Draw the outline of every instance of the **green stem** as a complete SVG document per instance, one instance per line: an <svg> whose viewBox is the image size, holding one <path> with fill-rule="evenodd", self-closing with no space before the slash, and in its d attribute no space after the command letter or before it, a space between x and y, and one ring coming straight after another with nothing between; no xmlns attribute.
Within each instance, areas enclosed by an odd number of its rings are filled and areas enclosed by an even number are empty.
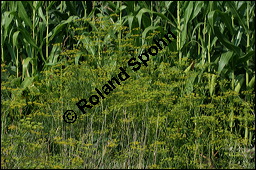
<svg viewBox="0 0 256 170"><path fill-rule="evenodd" d="M49 41L48 37L49 33L49 17L48 10L50 9L46 8L46 60L48 60L48 49Z"/></svg>
<svg viewBox="0 0 256 170"><path fill-rule="evenodd" d="M199 57L201 53L201 49L200 51L201 47L199 43L198 44L198 55ZM199 26L198 33L198 42L200 39L201 28Z"/></svg>
<svg viewBox="0 0 256 170"><path fill-rule="evenodd" d="M248 128L248 122L246 118L245 121L245 140L247 144L248 144L247 142L249 133ZM247 14L246 18L247 16L246 22L247 20L248 31L249 29L249 4L250 6L249 1L247 1L247 8L246 12ZM246 88L249 89L249 74L247 70L246 73ZM247 32L247 50L249 49L250 43L250 39L249 32ZM249 68L249 60L247 60L247 68Z"/></svg>
<svg viewBox="0 0 256 170"><path fill-rule="evenodd" d="M18 79L19 67L18 54L18 48L16 46L16 54L17 52L16 57L16 75ZM23 62L22 60L21 62ZM22 78L23 78L23 77L22 76Z"/></svg>
<svg viewBox="0 0 256 170"><path fill-rule="evenodd" d="M36 60L38 59L34 58L35 56L36 58L35 54L35 50L36 49L32 48L32 58L33 58L32 61L32 75L34 75L34 73L36 65ZM33 8L33 16L32 23L33 21L32 32L32 37L35 41L35 8ZM32 2L35 4L32 6L36 6L36 1Z"/></svg>
<svg viewBox="0 0 256 170"><path fill-rule="evenodd" d="M121 46L121 32L122 30L118 28L119 29L118 36L118 46L119 44L118 48L120 52L122 51ZM120 27L122 27L122 12L120 9L119 17ZM120 1L119 8L122 6L122 1ZM116 67L118 67L118 59L117 62Z"/></svg>
<svg viewBox="0 0 256 170"><path fill-rule="evenodd" d="M202 61L203 65L204 65L206 57L206 50L204 46L202 46ZM206 35L206 15L204 19L204 23L203 26L204 24L203 31L203 42L206 42L205 33ZM208 70L209 72L209 68L208 66Z"/></svg>
<svg viewBox="0 0 256 170"><path fill-rule="evenodd" d="M249 1L247 1L247 12L246 10L247 14L247 20L246 18L247 22L248 29L249 31ZM248 31L247 33L247 49L249 49L250 43L250 36ZM246 72L246 86L248 89L249 81L249 74L247 70ZM249 67L249 60L247 60L247 67Z"/></svg>
<svg viewBox="0 0 256 170"><path fill-rule="evenodd" d="M152 27L153 25L153 15L154 14L150 13L151 25ZM151 0L151 11L153 11L153 2Z"/></svg>
<svg viewBox="0 0 256 170"><path fill-rule="evenodd" d="M181 42L180 43L181 39L181 32L179 31L177 35L177 48L179 56L179 63L181 63L181 59L182 55L180 50ZM180 10L179 12L180 8L180 1L177 1L177 26L178 30L182 30L180 28Z"/></svg>

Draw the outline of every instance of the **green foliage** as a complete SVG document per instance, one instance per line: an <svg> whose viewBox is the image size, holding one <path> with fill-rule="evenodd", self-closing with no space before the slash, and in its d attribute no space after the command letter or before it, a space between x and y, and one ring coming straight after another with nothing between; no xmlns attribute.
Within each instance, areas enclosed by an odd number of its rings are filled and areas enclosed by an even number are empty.
<svg viewBox="0 0 256 170"><path fill-rule="evenodd" d="M16 2L2 1L1 6L2 11L1 34L2 51L1 83L1 168L152 168L246 168L255 168L255 92L253 88L255 83L255 28L254 2L199 2L135 1L117 2L103 1L72 2L66 1L50 1ZM119 67L125 68L130 77L92 108L82 115L76 104L80 99L88 99L91 95L96 94L95 88L100 88L120 72ZM147 67L142 65L136 73L126 64L132 56L136 58L154 44L154 40L160 39L170 29L178 38L154 56L150 56ZM62 115L67 110L74 110L78 115L77 121L72 124L64 123Z"/></svg>

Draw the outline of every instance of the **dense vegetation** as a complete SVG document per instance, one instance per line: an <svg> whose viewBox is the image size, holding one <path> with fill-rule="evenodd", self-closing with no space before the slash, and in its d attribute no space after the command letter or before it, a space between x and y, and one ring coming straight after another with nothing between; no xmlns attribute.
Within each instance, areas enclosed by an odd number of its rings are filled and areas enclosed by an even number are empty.
<svg viewBox="0 0 256 170"><path fill-rule="evenodd" d="M134 2L88 1L1 1L1 154L1 168L255 168L255 89L255 2L226 2L218 1L213 2L147 1ZM125 68L130 77L96 105L83 115L75 104L81 99L87 99L95 93L95 88L100 88L109 80L120 72L119 67ZM130 58L137 57L165 35L169 30L177 37L155 56L151 56L147 66L142 66L136 73L126 65ZM75 123L67 123L63 121L63 113L67 110L73 110L79 115Z"/></svg>

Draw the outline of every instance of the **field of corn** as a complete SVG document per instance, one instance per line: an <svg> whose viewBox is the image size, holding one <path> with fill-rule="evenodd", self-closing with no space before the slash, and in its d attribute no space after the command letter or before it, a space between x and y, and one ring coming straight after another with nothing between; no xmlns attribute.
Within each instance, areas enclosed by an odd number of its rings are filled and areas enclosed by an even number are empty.
<svg viewBox="0 0 256 170"><path fill-rule="evenodd" d="M249 1L204 1L97 1L1 1L1 168L51 168L55 169L62 168L150 168L198 169L239 168L244 169L255 168L255 14L255 1ZM92 108L83 115L75 103L82 99L88 100L90 96L96 93L94 88L100 88L109 80L120 72L119 67L125 68L130 77ZM177 38L169 37L172 41L147 62L148 66L143 65L135 73L126 64L132 57L136 58L163 37L168 31L172 32ZM67 110L74 110L79 118L73 123L66 123L63 119L63 113Z"/></svg>

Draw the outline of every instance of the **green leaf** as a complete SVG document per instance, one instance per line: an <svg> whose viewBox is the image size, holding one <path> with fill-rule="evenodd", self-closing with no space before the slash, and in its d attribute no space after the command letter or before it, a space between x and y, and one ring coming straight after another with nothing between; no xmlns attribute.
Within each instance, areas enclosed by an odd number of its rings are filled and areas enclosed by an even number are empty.
<svg viewBox="0 0 256 170"><path fill-rule="evenodd" d="M22 66L22 78L26 77L25 76L25 73L28 69L28 65L30 61L31 63L32 58L31 57L27 57L26 60L25 58Z"/></svg>
<svg viewBox="0 0 256 170"><path fill-rule="evenodd" d="M109 6L114 10L115 11L117 7L116 6L113 2L109 1L108 2ZM130 0L129 2L131 2ZM125 0L125 2L126 2L126 1ZM113 8L114 8L115 9L113 9Z"/></svg>
<svg viewBox="0 0 256 170"><path fill-rule="evenodd" d="M193 12L191 20L192 20L198 15L202 8L204 4L204 2L200 1L196 1L195 3L194 12Z"/></svg>
<svg viewBox="0 0 256 170"><path fill-rule="evenodd" d="M32 29L33 29L32 22L31 22L29 17L28 16L24 7L22 3L22 1L19 1L17 2L18 6L18 14L21 19L23 19L26 24Z"/></svg>
<svg viewBox="0 0 256 170"><path fill-rule="evenodd" d="M123 5L120 7L120 11L123 11L121 10L126 9L126 7L127 6Z"/></svg>
<svg viewBox="0 0 256 170"><path fill-rule="evenodd" d="M219 27L215 26L214 27L214 31L216 36L217 36L219 40L225 47L234 52L235 52L239 57L241 53L241 49L238 47L232 44L225 36L226 35L224 35L219 31Z"/></svg>
<svg viewBox="0 0 256 170"><path fill-rule="evenodd" d="M232 36L234 33L234 28L232 26L232 21L231 16L230 16L226 13L218 11L218 12L220 16L222 21L223 21L230 32Z"/></svg>
<svg viewBox="0 0 256 170"><path fill-rule="evenodd" d="M193 9L193 3L195 3L191 1L191 3L190 1L185 11L184 22L185 22L184 25L181 35L181 48L183 47L186 42L188 32L187 30L188 26L188 22L191 20L189 20L191 16Z"/></svg>
<svg viewBox="0 0 256 170"><path fill-rule="evenodd" d="M38 49L37 45L36 44L34 38L33 40L31 36L27 31L27 30L23 28L24 29L19 28L18 29L22 34L22 35L30 45L31 45L35 48Z"/></svg>
<svg viewBox="0 0 256 170"><path fill-rule="evenodd" d="M18 45L17 40L18 36L20 32L21 31L16 31L13 35L13 47L17 46Z"/></svg>
<svg viewBox="0 0 256 170"><path fill-rule="evenodd" d="M146 36L147 35L148 31L153 30L159 29L162 27L158 26L154 27L156 26L150 26L148 27L143 31L142 36L142 46L144 44Z"/></svg>
<svg viewBox="0 0 256 170"><path fill-rule="evenodd" d="M210 89L209 89L211 97L213 95L215 88L216 84L216 80L217 76L215 74L211 76L210 85Z"/></svg>
<svg viewBox="0 0 256 170"><path fill-rule="evenodd" d="M146 12L152 13L152 11L148 9L144 8L142 8L138 13L136 16L138 19L139 27L141 27L141 21L142 15Z"/></svg>
<svg viewBox="0 0 256 170"><path fill-rule="evenodd" d="M21 82L21 87L25 89L27 87L28 87L33 83L34 77L26 77L22 83Z"/></svg>
<svg viewBox="0 0 256 170"><path fill-rule="evenodd" d="M191 94L192 93L194 89L194 84L196 83L194 83L197 76L198 75L192 75L194 76L189 76L189 77L186 81L185 90L187 94Z"/></svg>
<svg viewBox="0 0 256 170"><path fill-rule="evenodd" d="M132 29L132 25L134 17L135 16L129 15L128 14L128 19L127 17L129 26L130 32Z"/></svg>
<svg viewBox="0 0 256 170"><path fill-rule="evenodd" d="M134 12L135 9L134 8L135 2L133 1L123 1L126 3L128 12L130 12L130 14ZM115 8L116 8L116 7L115 6Z"/></svg>
<svg viewBox="0 0 256 170"><path fill-rule="evenodd" d="M248 28L246 27L245 20L241 18L238 12L238 9L235 8L235 2L231 1L227 2L227 4L230 8L233 14L236 14L233 16L237 17L240 24L241 25L243 26L244 30L246 30L246 32L248 32Z"/></svg>
<svg viewBox="0 0 256 170"><path fill-rule="evenodd" d="M156 12L152 12L155 14L159 16L163 19L169 22L174 28L178 29L176 25L174 24L172 20L171 20L167 17L161 13ZM179 31L180 31L180 30L179 29Z"/></svg>
<svg viewBox="0 0 256 170"><path fill-rule="evenodd" d="M249 52L243 56L238 58L237 63L243 63L247 61L255 55L255 51L251 51Z"/></svg>
<svg viewBox="0 0 256 170"><path fill-rule="evenodd" d="M8 29L10 24L11 24L12 21L15 13L15 11L11 12L7 11L8 12L4 12L4 16L2 16L2 19L1 24L4 25L4 34L2 35L3 37L3 39L4 41L9 33L10 29Z"/></svg>
<svg viewBox="0 0 256 170"><path fill-rule="evenodd" d="M191 64L186 68L184 72L187 73L188 73L188 72L191 68L194 63L192 61Z"/></svg>
<svg viewBox="0 0 256 170"><path fill-rule="evenodd" d="M63 22L59 24L54 28L53 33L50 38L49 41L50 41L63 29L65 25L69 23L78 18L77 16L70 16L67 20L63 21L61 21Z"/></svg>
<svg viewBox="0 0 256 170"><path fill-rule="evenodd" d="M185 16L184 17L185 23L185 27L187 24L189 20L190 22L190 19L193 9L194 2L192 1L190 1L185 11Z"/></svg>
<svg viewBox="0 0 256 170"><path fill-rule="evenodd" d="M48 10L51 9L52 5L56 3L58 1L49 1L47 2L51 2L50 3L46 9L46 11L50 11Z"/></svg>
<svg viewBox="0 0 256 170"><path fill-rule="evenodd" d="M12 59L12 62L15 63L16 59L16 55L14 50L15 49L11 47L13 46L7 46L7 47Z"/></svg>
<svg viewBox="0 0 256 170"><path fill-rule="evenodd" d="M53 46L53 47L49 56L49 62L55 64L58 62L59 52L57 51L60 51L61 47L59 46Z"/></svg>
<svg viewBox="0 0 256 170"><path fill-rule="evenodd" d="M252 79L250 81L248 85L249 88L254 88L255 80L255 74Z"/></svg>
<svg viewBox="0 0 256 170"><path fill-rule="evenodd" d="M219 61L218 70L219 75L223 69L229 62L229 61L231 58L233 54L233 52L231 51L229 51L221 55L221 57Z"/></svg>
<svg viewBox="0 0 256 170"><path fill-rule="evenodd" d="M91 55L95 56L95 50L91 44L92 44L92 42L89 37L86 37L80 41L84 42L83 43L86 49Z"/></svg>
<svg viewBox="0 0 256 170"><path fill-rule="evenodd" d="M222 12L218 10L214 10L214 11L209 12L208 16L208 20L210 24L210 25L214 32L214 24L217 20L217 18L218 16L221 20L222 21L226 24L225 25L233 36L234 32L234 28L232 27L232 23L231 16L230 16L226 13Z"/></svg>
<svg viewBox="0 0 256 170"><path fill-rule="evenodd" d="M216 19L215 15L216 11L212 11L208 13L208 20L211 27L214 32L214 22L216 21L215 17Z"/></svg>
<svg viewBox="0 0 256 170"><path fill-rule="evenodd" d="M39 7L38 12L38 14L42 19L45 25L47 23L46 20L45 16L44 15L41 7Z"/></svg>
<svg viewBox="0 0 256 170"><path fill-rule="evenodd" d="M202 22L201 22L197 23L197 24L193 29L193 31L191 35L193 37L194 36L197 29L199 27L205 23Z"/></svg>
<svg viewBox="0 0 256 170"><path fill-rule="evenodd" d="M236 78L237 84L235 88L235 91L239 93L241 88L244 81L244 75L242 74L238 75Z"/></svg>

